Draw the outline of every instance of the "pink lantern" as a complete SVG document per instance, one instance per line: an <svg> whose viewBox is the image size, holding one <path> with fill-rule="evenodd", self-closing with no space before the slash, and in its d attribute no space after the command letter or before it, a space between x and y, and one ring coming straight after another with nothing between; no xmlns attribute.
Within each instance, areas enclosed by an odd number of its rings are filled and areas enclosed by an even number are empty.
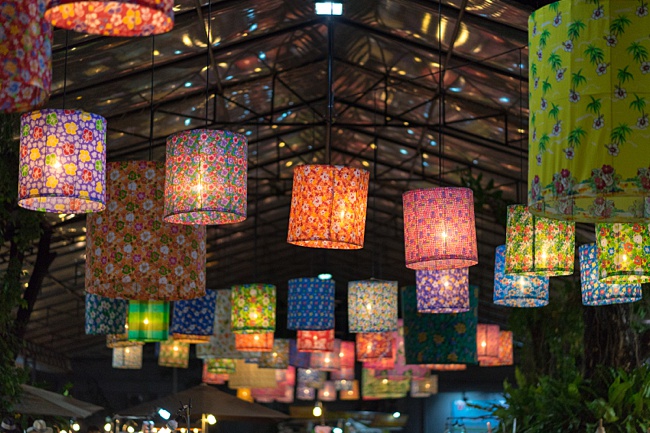
<svg viewBox="0 0 650 433"><path fill-rule="evenodd" d="M341 348L339 356L341 364L341 368L354 368L355 360L355 342L349 341L341 341Z"/></svg>
<svg viewBox="0 0 650 433"><path fill-rule="evenodd" d="M388 332L382 333L377 332L373 333L356 333L356 345L357 361L365 361L392 357L392 348L394 343L393 338L394 337L392 332Z"/></svg>
<svg viewBox="0 0 650 433"><path fill-rule="evenodd" d="M337 392L333 381L326 381L323 387L318 390L318 399L321 401L336 401L337 396Z"/></svg>
<svg viewBox="0 0 650 433"><path fill-rule="evenodd" d="M498 359L499 339L499 325L477 324L477 353L479 362L492 361Z"/></svg>
<svg viewBox="0 0 650 433"><path fill-rule="evenodd" d="M297 330L297 347L298 351L307 352L331 352L334 348L334 329L323 331L311 331Z"/></svg>
<svg viewBox="0 0 650 433"><path fill-rule="evenodd" d="M335 371L341 369L341 360L340 356L341 350L341 341L335 338L333 351L327 352L315 352L311 355L310 364L310 368L317 369L324 371Z"/></svg>

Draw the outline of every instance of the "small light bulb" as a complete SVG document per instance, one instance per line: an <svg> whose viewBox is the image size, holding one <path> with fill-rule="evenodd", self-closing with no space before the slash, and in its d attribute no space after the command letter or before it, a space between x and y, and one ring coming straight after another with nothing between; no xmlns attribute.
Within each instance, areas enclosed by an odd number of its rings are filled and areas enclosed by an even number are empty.
<svg viewBox="0 0 650 433"><path fill-rule="evenodd" d="M388 383L388 379L384 378L382 381L382 384L386 385Z"/></svg>
<svg viewBox="0 0 650 433"><path fill-rule="evenodd" d="M259 336L258 335L254 335L254 340L257 341L259 340Z"/></svg>
<svg viewBox="0 0 650 433"><path fill-rule="evenodd" d="M104 426L104 430L107 432L111 431L112 427L111 423L106 423Z"/></svg>
<svg viewBox="0 0 650 433"><path fill-rule="evenodd" d="M143 321L144 325L148 325L149 323L149 322L148 318L145 317Z"/></svg>

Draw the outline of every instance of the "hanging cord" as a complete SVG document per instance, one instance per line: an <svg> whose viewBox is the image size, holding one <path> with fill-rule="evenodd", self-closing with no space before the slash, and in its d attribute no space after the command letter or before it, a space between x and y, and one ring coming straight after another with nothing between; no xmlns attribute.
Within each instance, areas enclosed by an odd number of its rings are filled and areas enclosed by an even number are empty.
<svg viewBox="0 0 650 433"><path fill-rule="evenodd" d="M525 132L525 128L523 112L523 71L522 54L522 50L520 47L519 54L519 88L520 104L519 109L521 134L523 135ZM521 180L526 186L526 182L524 176L524 154L523 145L524 139L522 139L522 145L520 145L520 172ZM520 203L526 202L526 197L521 198L526 188L522 188L521 182L518 184L517 199Z"/></svg>
<svg viewBox="0 0 650 433"><path fill-rule="evenodd" d="M210 78L210 66L211 62L210 58L210 54L212 50L211 25L212 5L212 1L210 0L208 6L208 15L206 21L206 34L207 38L206 51L206 78L205 101L205 123L206 129L209 124L209 115L208 108L209 100ZM215 113L215 119L216 117L216 111Z"/></svg>
<svg viewBox="0 0 650 433"><path fill-rule="evenodd" d="M65 30L65 43L64 66L63 86L62 101L62 109L65 109L66 105L67 80L68 57L69 32L69 30Z"/></svg>
<svg viewBox="0 0 650 433"><path fill-rule="evenodd" d="M326 164L331 164L331 152L332 130L334 101L333 86L333 26L331 17L327 16L327 46L328 52L327 57L328 65L327 63L328 75L328 88L327 119L326 142L325 157Z"/></svg>
<svg viewBox="0 0 650 433"><path fill-rule="evenodd" d="M444 110L444 92L443 85L444 85L442 53L442 1L438 0L438 16L439 20L438 25L438 40L439 60L438 85L439 109L438 118L439 124L438 124L439 158L439 186L442 186L443 182L443 168L444 146L443 130L444 116L443 112Z"/></svg>
<svg viewBox="0 0 650 433"><path fill-rule="evenodd" d="M255 281L258 282L258 222L260 213L259 210L259 175L255 175L255 210L254 233L254 268L253 272ZM256 127L255 166L258 167L259 161L259 143L260 139L259 132L259 124L258 123Z"/></svg>
<svg viewBox="0 0 650 433"><path fill-rule="evenodd" d="M149 161L153 161L154 120L154 83L155 49L155 35L152 34L151 38L152 42L151 53L151 78L150 85L150 119L149 142L149 146L148 157Z"/></svg>

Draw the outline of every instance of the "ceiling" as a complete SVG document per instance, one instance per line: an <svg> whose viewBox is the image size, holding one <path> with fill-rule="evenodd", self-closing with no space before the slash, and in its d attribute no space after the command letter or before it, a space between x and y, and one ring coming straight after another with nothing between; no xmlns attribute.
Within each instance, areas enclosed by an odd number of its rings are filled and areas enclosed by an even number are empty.
<svg viewBox="0 0 650 433"><path fill-rule="evenodd" d="M337 282L337 330L346 332L345 303L347 281L376 277L414 284L414 272L404 266L401 194L410 189L445 185L460 186L464 176L481 176L484 186L492 179L507 200L522 201L526 190L527 140L527 18L532 9L525 1L495 0L346 0L343 16L331 19L315 15L311 0L175 0L176 22L171 33L145 38L108 38L55 30L53 50L53 92L48 108L81 108L104 116L108 122L108 160L164 159L166 136L192 128L228 129L245 134L249 142L248 219L240 224L208 227L207 280L209 289L225 288L234 283L267 282L278 285L279 324L285 324L287 279L331 272ZM358 251L324 251L286 244L293 168L300 164L325 163L329 124L328 89L331 81L334 103L331 114L331 163L366 168L371 174L365 248ZM51 217L54 230L51 248L56 254L31 315L26 335L31 355L61 362L71 358L111 356L101 337L84 335L85 219L81 216ZM480 263L471 270L471 282L483 288L479 312L481 320L504 324L508 310L491 305L494 247L504 243L504 229L489 209L478 208L476 218ZM328 52L328 26L331 31L332 50ZM34 263L36 250L26 260ZM328 59L333 71L328 77Z"/></svg>

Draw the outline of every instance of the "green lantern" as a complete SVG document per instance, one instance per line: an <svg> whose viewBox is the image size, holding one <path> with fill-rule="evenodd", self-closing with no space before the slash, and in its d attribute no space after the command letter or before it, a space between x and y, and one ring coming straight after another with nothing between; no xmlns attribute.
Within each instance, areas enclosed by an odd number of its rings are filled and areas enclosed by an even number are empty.
<svg viewBox="0 0 650 433"><path fill-rule="evenodd" d="M169 335L168 332L170 311L169 302L161 301L129 301L129 317L128 321L129 325L128 335L128 339L132 341L153 342L166 341Z"/></svg>

